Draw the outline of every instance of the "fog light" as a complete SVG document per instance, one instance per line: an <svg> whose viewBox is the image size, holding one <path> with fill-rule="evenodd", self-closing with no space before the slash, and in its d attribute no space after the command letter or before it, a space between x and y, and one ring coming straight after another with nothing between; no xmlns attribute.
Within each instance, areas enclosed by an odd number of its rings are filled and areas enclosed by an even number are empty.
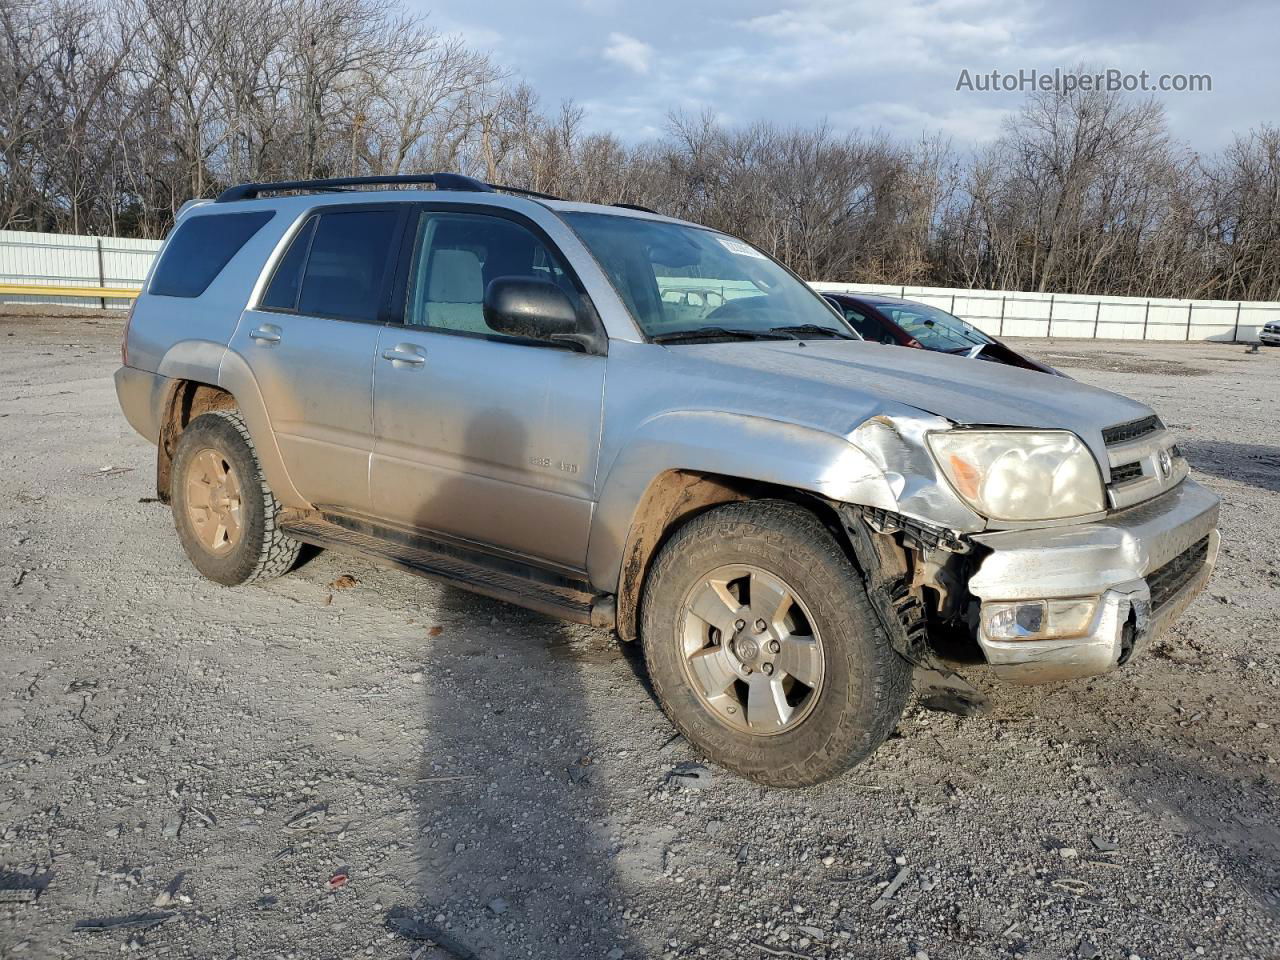
<svg viewBox="0 0 1280 960"><path fill-rule="evenodd" d="M1079 636L1087 632L1092 622L1097 604L1096 599L1073 599L1017 602L1013 603L984 603L982 607L983 630L986 637L997 640L1025 640Z"/></svg>

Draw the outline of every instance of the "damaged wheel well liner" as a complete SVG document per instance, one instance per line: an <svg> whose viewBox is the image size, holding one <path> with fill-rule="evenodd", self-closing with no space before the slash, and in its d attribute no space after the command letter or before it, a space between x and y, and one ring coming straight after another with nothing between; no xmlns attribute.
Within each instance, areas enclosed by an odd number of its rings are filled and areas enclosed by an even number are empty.
<svg viewBox="0 0 1280 960"><path fill-rule="evenodd" d="M864 517L861 507L834 502L808 492L743 478L685 470L669 470L653 480L637 508L625 543L617 596L616 629L622 640L633 641L638 635L638 609L651 563L667 540L683 525L704 511L723 504L750 499L787 499L811 511L827 526L846 551L851 564L862 574L873 597L883 598L875 605L896 650L912 663L931 663L925 624L927 612L920 583L916 582L909 549L894 538L892 529L877 533L884 520L884 511L876 511L876 517ZM879 571L869 578L865 570ZM942 539L958 545L950 536Z"/></svg>
<svg viewBox="0 0 1280 960"><path fill-rule="evenodd" d="M156 485L158 499L167 504L170 500L172 459L181 433L191 421L202 414L215 410L234 409L238 406L234 396L229 392L217 386L190 380L176 380L171 387L165 406L158 443Z"/></svg>

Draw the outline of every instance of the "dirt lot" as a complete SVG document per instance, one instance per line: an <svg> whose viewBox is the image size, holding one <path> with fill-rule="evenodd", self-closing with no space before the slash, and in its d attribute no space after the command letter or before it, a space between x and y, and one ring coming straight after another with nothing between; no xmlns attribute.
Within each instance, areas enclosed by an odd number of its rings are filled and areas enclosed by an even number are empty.
<svg viewBox="0 0 1280 960"><path fill-rule="evenodd" d="M975 671L992 709L970 719L912 708L879 754L842 781L799 793L766 790L717 771L683 777L695 756L673 733L647 691L640 663L605 632L571 626L329 553L268 586L226 590L198 578L182 556L166 508L153 501L153 451L119 415L109 377L118 360L118 319L0 318L0 887L39 887L37 899L0 889L0 957L95 957L127 952L170 958L528 957L1081 958L1277 957L1280 953L1280 616L1280 349L1249 357L1238 346L1036 343L1032 348L1081 379L1138 396L1164 413L1204 481L1223 496L1224 553L1213 585L1151 655L1107 678L1036 689L999 687Z"/></svg>

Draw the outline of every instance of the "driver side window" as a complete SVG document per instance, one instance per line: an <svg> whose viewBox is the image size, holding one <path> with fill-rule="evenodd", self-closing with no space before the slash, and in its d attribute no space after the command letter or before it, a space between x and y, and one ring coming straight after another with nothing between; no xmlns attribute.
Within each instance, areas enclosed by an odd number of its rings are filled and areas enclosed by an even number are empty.
<svg viewBox="0 0 1280 960"><path fill-rule="evenodd" d="M509 339L486 324L483 313L484 294L490 282L499 277L515 277L555 282L575 303L578 296L561 260L531 230L511 220L482 214L425 212L419 218L408 285L404 324L447 332Z"/></svg>

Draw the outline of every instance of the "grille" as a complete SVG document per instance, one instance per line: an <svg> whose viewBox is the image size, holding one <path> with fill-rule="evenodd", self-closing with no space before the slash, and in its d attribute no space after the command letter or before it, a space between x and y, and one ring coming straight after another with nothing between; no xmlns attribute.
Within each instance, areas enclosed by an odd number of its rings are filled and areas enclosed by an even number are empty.
<svg viewBox="0 0 1280 960"><path fill-rule="evenodd" d="M1111 480L1112 484L1120 484L1139 479L1143 476L1143 468L1141 462L1135 462L1111 468Z"/></svg>
<svg viewBox="0 0 1280 960"><path fill-rule="evenodd" d="M1109 446L1128 442L1148 435L1163 429L1163 424L1158 416L1152 415L1147 417L1106 428L1102 432L1104 443Z"/></svg>
<svg viewBox="0 0 1280 960"><path fill-rule="evenodd" d="M1153 613L1159 611L1201 568L1207 557L1209 537L1207 536L1152 573L1147 578Z"/></svg>

